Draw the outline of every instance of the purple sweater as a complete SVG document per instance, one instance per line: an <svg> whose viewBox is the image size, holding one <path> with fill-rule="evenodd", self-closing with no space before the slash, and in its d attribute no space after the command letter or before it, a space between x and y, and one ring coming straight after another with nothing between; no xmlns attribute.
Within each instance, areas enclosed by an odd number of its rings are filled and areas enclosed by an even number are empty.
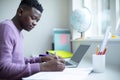
<svg viewBox="0 0 120 80"><path fill-rule="evenodd" d="M24 58L23 44L22 40L23 42L23 37L21 32L19 31L11 20L7 20L0 23L0 79L13 80L21 79L22 77L26 77L31 75L40 71L40 66L39 61L40 63L40 59L39 57L27 59L28 58Z"/></svg>

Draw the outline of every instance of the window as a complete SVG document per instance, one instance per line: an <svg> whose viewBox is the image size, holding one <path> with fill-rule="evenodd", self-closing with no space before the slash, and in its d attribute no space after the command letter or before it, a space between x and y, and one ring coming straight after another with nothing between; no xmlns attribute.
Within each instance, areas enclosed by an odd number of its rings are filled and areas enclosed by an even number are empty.
<svg viewBox="0 0 120 80"><path fill-rule="evenodd" d="M79 9L81 8L79 7L83 7L83 6L88 8L90 10L92 17L90 28L85 32L85 37L94 37L103 36L105 32L107 27L109 26L113 27L112 28L111 32L114 33L115 31L116 24L119 17L120 12L119 3L120 1L118 0L72 0L72 10ZM76 32L78 31L73 30L73 39L78 38L80 38L77 36L80 36L80 33Z"/></svg>

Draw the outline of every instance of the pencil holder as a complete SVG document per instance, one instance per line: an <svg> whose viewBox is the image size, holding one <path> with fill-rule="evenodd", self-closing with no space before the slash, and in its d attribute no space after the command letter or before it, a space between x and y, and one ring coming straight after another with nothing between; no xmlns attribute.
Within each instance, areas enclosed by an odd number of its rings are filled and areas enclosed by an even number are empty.
<svg viewBox="0 0 120 80"><path fill-rule="evenodd" d="M92 60L93 64L92 62L93 66L93 71L99 73L106 71L105 70L105 55L99 55L93 54L92 56Z"/></svg>

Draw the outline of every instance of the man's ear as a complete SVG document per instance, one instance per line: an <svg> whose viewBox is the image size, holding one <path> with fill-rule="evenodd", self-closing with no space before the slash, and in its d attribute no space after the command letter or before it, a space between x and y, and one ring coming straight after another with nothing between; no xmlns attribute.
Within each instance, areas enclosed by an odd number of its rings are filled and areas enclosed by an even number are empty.
<svg viewBox="0 0 120 80"><path fill-rule="evenodd" d="M23 8L19 8L18 11L18 16L22 16L23 12Z"/></svg>

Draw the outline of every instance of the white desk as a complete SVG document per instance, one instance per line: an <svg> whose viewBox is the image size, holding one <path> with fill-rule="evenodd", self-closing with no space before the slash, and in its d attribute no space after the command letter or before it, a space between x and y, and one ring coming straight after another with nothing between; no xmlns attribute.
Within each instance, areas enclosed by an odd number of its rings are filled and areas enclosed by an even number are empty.
<svg viewBox="0 0 120 80"><path fill-rule="evenodd" d="M119 71L117 70L118 69L114 70L111 68L107 68L105 72L103 73L91 73L86 80L120 80L120 69Z"/></svg>
<svg viewBox="0 0 120 80"><path fill-rule="evenodd" d="M106 58L106 69L104 73L91 73L87 79L88 80L120 80L120 60L119 62L120 58L120 38L118 39L110 39L108 42ZM74 40L72 41L73 49L74 52L81 43L84 44L84 43L87 44L91 44L91 46L87 52L79 66L80 67L91 67L92 65L92 54L95 54L95 50L97 45L100 44L101 44L102 40L103 39L87 39L83 40Z"/></svg>
<svg viewBox="0 0 120 80"><path fill-rule="evenodd" d="M106 62L106 67L105 72L101 73L93 73L95 72L90 73L87 79L85 80L120 80L120 66L111 65L107 65L107 64ZM87 55L85 55L80 63L78 67L83 68L87 68L92 67L92 61L90 57L89 59ZM69 59L68 58L68 60L69 60Z"/></svg>
<svg viewBox="0 0 120 80"><path fill-rule="evenodd" d="M101 73L92 73L88 76L86 80L120 80L120 64L119 59L120 61L119 57L120 59L120 40L112 40L107 43L109 43L108 46L108 50L106 56L106 68L105 72ZM80 40L82 41L75 41L75 44L80 45L80 42L85 43L91 43L92 45L89 49L86 54L83 58L79 65L80 68L87 68L92 67L92 54L96 53L95 52L95 49L96 45L101 43L101 40L84 40L86 41ZM73 48L79 47L74 45L73 44Z"/></svg>
<svg viewBox="0 0 120 80"><path fill-rule="evenodd" d="M101 73L96 73L92 72L88 77L86 80L120 80L120 68L118 65L117 67L110 65L106 65L106 67L105 72ZM90 62L85 59L83 59L79 66L80 67L87 67L85 68L89 67L93 67L92 66L91 62Z"/></svg>
<svg viewBox="0 0 120 80"><path fill-rule="evenodd" d="M74 77L74 80L120 80L120 68L116 67L117 68L110 66L112 67L106 66L106 68L105 72L101 73L95 73L93 72L88 75L85 73L87 72L83 72L75 71L78 69L74 70L74 68L72 72L71 69L69 73L69 70L65 75L65 71L64 73L59 73L61 75L57 75L58 73L57 74L55 73L50 73L48 72L47 74L47 72L43 75L40 74L39 76L39 72L37 75L36 73L36 79L34 75L34 79L32 75L32 78L22 79L25 80L40 80L42 79L37 79L41 76L41 77L45 76L50 78L48 79L47 80L51 79L49 80L65 80L69 79L69 80L73 80ZM82 67L87 68L91 67L92 64L88 61L85 59L83 59L79 65L79 68L84 68ZM88 76L85 78L84 76ZM52 78L51 76L52 74ZM82 75L83 75L84 75L83 77ZM78 73L75 73L76 72ZM69 78L70 76L70 79ZM60 79L57 79L58 78Z"/></svg>

